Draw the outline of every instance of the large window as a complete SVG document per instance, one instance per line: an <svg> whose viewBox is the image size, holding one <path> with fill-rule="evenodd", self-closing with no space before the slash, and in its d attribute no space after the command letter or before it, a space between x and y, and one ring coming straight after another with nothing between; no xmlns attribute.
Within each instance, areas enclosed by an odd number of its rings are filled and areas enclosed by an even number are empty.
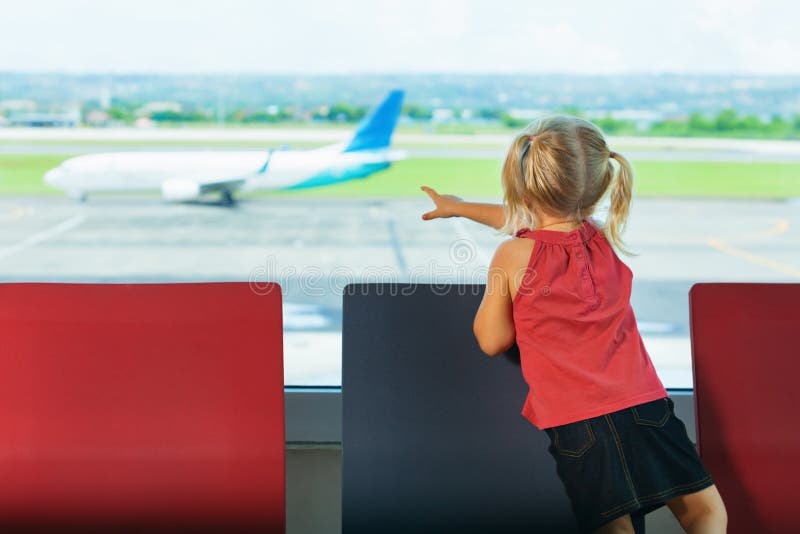
<svg viewBox="0 0 800 534"><path fill-rule="evenodd" d="M472 1L455 11L437 9L434 2L376 6L361 2L346 14L319 2L302 9L234 0L221 9L214 2L189 12L167 4L110 13L102 2L90 2L67 18L58 1L10 8L0 47L20 52L0 57L0 281L148 282L225 281L279 281L284 288L286 385L341 385L341 290L351 281L483 282L491 256L504 235L464 219L421 221L432 204L418 188L423 184L473 200L500 202L500 160L513 133L542 114L561 111L592 119L609 134L612 148L630 158L637 171L635 198L625 239L635 256L623 258L634 270L633 304L644 341L667 388L692 387L687 296L691 284L703 281L796 281L800 274L800 211L800 82L793 56L798 40L789 20L749 6L702 3L703 26L684 17L691 4L665 12L664 29L638 23L653 15L597 7L588 2L574 12L553 11L546 19L528 2L520 2L513 22L500 10ZM356 132L382 100L390 114L392 89L404 90L397 128L387 148L371 129L356 143ZM367 142L381 157L353 159ZM739 38L747 20L760 20L764 29L747 26L748 38ZM154 23L142 13L160 13Z"/></svg>

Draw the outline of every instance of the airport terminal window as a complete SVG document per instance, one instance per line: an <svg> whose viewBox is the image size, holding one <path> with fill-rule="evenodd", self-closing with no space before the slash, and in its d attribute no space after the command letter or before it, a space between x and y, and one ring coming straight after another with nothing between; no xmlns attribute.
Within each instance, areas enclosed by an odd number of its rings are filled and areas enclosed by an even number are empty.
<svg viewBox="0 0 800 534"><path fill-rule="evenodd" d="M625 239L634 256L623 258L634 271L632 300L640 332L667 388L692 388L687 294L693 283L705 281L796 281L799 275L800 108L798 75L704 74L706 67L684 57L677 74L652 74L650 59L668 56L648 34L646 60L624 74L601 74L575 45L560 56L570 72L524 67L533 56L526 53L496 72L477 54L466 59L459 49L418 73L376 39L374 57L363 56L362 19L302 20L304 32L293 27L285 37L314 35L344 37L338 25L351 23L357 46L328 72L327 42L299 57L291 47L261 46L271 61L293 56L301 71L232 73L241 54L214 48L214 55L182 49L185 68L155 60L187 23L155 28L152 49L149 39L107 43L114 61L154 60L155 70L89 61L102 55L93 40L85 50L70 40L77 35L119 25L104 12L75 18L76 30L51 13L18 5L32 36L45 16L53 22L39 55L61 63L16 64L12 53L0 60L0 281L132 282L251 281L256 292L261 281L278 281L284 288L286 385L335 387L341 384L341 291L349 281L484 282L490 260L503 235L465 219L420 220L432 203L418 188L422 184L475 201L499 202L501 162L512 134L550 111L577 114L595 122L609 134L611 148L630 158L636 170L634 201ZM499 33L468 17L463 20L465 45L496 39ZM408 24L391 24L436 36L447 27L412 13ZM577 36L591 30L582 15L550 37ZM215 31L271 19L272 10L288 10L289 2L235 24L214 24ZM205 14L165 5L159 8L180 20ZM267 43L274 31L257 30L234 33ZM472 6L493 21L497 10ZM51 53L55 42L66 51L57 57ZM381 59L364 73L361 62ZM241 13L263 10L251 2ZM412 10L398 4L398 18Z"/></svg>

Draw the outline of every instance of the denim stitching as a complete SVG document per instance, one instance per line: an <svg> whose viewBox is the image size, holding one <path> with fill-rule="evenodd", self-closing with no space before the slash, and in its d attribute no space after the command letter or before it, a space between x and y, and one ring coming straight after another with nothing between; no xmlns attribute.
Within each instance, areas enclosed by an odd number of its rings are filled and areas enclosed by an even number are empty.
<svg viewBox="0 0 800 534"><path fill-rule="evenodd" d="M554 445L557 451L561 454L572 457L577 458L581 457L596 441L595 436L589 423L584 421L583 423L587 428L590 438L586 445L577 451L571 451L559 448L558 439L558 432L556 428L553 428L554 432Z"/></svg>
<svg viewBox="0 0 800 534"><path fill-rule="evenodd" d="M701 485L712 480L710 475L708 475L700 480L692 483L675 486L654 494L632 500L609 510L605 512L601 512L601 515L610 515L632 504L642 504L643 500L645 502L651 500L661 498L673 491L679 489L687 489L692 487Z"/></svg>
<svg viewBox="0 0 800 534"><path fill-rule="evenodd" d="M667 406L666 412L660 421L654 422L640 417L636 406L633 406L632 409L634 420L638 423L642 425L660 428L665 424L671 414L671 412L668 405Z"/></svg>
<svg viewBox="0 0 800 534"><path fill-rule="evenodd" d="M612 433L619 456L620 456L622 468L634 499L633 503L638 501L637 493L628 469L626 460L622 449L621 442L611 419L607 413L604 417Z"/></svg>

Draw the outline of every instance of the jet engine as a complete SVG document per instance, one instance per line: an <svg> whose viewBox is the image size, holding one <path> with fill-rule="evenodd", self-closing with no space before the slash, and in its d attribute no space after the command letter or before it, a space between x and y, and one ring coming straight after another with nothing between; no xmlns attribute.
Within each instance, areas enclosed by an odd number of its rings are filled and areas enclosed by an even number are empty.
<svg viewBox="0 0 800 534"><path fill-rule="evenodd" d="M161 187L163 197L168 200L175 201L182 201L195 200L201 196L201 186L196 182L186 179L172 179L164 182Z"/></svg>

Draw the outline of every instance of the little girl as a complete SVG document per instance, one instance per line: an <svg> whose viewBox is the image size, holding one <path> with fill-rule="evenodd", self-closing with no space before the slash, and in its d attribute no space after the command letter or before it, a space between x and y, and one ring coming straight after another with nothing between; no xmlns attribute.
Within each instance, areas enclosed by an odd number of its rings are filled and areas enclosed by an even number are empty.
<svg viewBox="0 0 800 534"><path fill-rule="evenodd" d="M504 205L469 203L423 186L437 208L423 216L424 220L461 215L516 236L500 244L490 266L485 294L474 321L474 333L483 351L494 356L518 344L523 376L531 388L521 413L533 424L547 432L553 457L582 532L616 533L643 532L646 513L666 504L687 533L725 533L728 518L721 497L679 420L643 344L630 303L632 272L617 256L612 245L625 253L621 238L631 202L633 171L627 159L609 148L601 131L587 120L558 115L538 122L514 138L502 168ZM608 217L603 226L590 218L605 192L611 193Z"/></svg>

